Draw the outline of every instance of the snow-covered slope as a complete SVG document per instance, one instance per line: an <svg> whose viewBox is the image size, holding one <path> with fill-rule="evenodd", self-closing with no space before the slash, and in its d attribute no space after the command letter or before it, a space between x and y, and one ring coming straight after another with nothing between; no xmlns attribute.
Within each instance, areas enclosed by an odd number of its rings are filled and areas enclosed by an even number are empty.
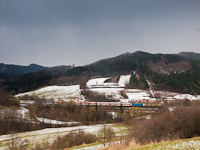
<svg viewBox="0 0 200 150"><path fill-rule="evenodd" d="M129 83L131 76L132 75L121 75L119 80L118 83L120 86L124 86Z"/></svg>
<svg viewBox="0 0 200 150"><path fill-rule="evenodd" d="M28 95L35 95L39 97L39 98L52 99L56 100L60 99L64 100L75 99L81 99L81 96L80 85L74 85L70 86L48 86L35 91L34 91L23 93L16 95L16 97L18 97Z"/></svg>
<svg viewBox="0 0 200 150"><path fill-rule="evenodd" d="M87 87L90 88L93 86L96 86L103 85L104 82L108 79L110 78L96 78L94 79L90 79L86 84Z"/></svg>

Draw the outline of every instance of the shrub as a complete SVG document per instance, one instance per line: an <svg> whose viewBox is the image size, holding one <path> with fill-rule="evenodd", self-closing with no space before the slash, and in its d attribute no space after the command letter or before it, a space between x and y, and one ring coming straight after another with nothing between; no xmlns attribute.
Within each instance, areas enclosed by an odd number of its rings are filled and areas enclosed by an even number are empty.
<svg viewBox="0 0 200 150"><path fill-rule="evenodd" d="M12 96L7 94L2 90L0 88L0 105L7 106L15 106L19 107L20 104L18 99Z"/></svg>
<svg viewBox="0 0 200 150"><path fill-rule="evenodd" d="M172 139L183 138L189 138L200 135L200 107L192 107L188 108L177 108L173 111L172 112L168 111L153 117L149 120L144 120L146 121L139 122L133 126L131 133L131 135L135 138L136 142L143 143L141 144L152 142L150 141L159 142L162 140Z"/></svg>
<svg viewBox="0 0 200 150"><path fill-rule="evenodd" d="M3 107L5 108L1 109L0 116L0 135L4 134L15 133L29 131L41 129L43 128L39 126L41 125L39 124L34 123L31 119L27 118L25 118L19 113L18 108L19 107Z"/></svg>
<svg viewBox="0 0 200 150"><path fill-rule="evenodd" d="M71 147L81 145L85 143L86 144L93 143L97 141L97 137L95 135L88 133L82 132L84 131L79 130L78 132L72 132L62 137L59 136L55 141L50 147L53 149L62 149Z"/></svg>

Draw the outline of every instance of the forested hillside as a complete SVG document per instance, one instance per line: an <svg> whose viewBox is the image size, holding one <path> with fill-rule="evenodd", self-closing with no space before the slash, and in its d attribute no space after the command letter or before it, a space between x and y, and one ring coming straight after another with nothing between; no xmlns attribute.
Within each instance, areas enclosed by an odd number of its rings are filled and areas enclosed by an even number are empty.
<svg viewBox="0 0 200 150"><path fill-rule="evenodd" d="M70 69L62 68L43 71L23 75L12 81L5 82L0 86L6 87L7 91L14 93L17 93L29 91L45 85L67 85L80 84L83 88L87 80L91 78L98 77L113 77L125 74L132 74L131 81L128 86L135 88L148 88L147 80L153 84L153 88L157 90L165 90L178 92L195 94L199 93L200 81L200 59L194 59L185 55L184 56L176 54L153 54L139 51L132 53L126 53L119 56L98 61L89 65L76 67ZM138 74L138 78L134 77L133 71ZM198 56L200 54L195 54Z"/></svg>
<svg viewBox="0 0 200 150"><path fill-rule="evenodd" d="M182 52L178 53L178 55L188 58L195 59L200 59L200 54L192 52Z"/></svg>
<svg viewBox="0 0 200 150"><path fill-rule="evenodd" d="M38 71L48 69L48 67L44 67L36 64L31 64L27 66L14 65L12 64L10 65L1 63L0 66L0 80L1 80L0 82L2 82L6 80L12 79L20 75L24 74Z"/></svg>
<svg viewBox="0 0 200 150"><path fill-rule="evenodd" d="M63 76L64 72L71 68L69 66L65 66L63 67L56 67L51 69L45 70L40 71L26 74L22 75L19 76L12 80L7 81L2 83L1 86L1 88L3 88L8 92L12 94L20 93L22 92L29 91L35 89L36 89L42 86L49 85L52 79L57 78Z"/></svg>

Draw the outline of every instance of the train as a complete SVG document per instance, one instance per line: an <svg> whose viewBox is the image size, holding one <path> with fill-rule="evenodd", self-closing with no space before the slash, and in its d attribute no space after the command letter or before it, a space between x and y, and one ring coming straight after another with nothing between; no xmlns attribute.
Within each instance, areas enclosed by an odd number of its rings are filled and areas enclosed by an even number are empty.
<svg viewBox="0 0 200 150"><path fill-rule="evenodd" d="M122 102L85 102L87 101L83 102L72 102L68 103L59 101L42 101L36 102L38 101L28 100L20 100L20 105L22 106L35 105L36 103L37 102L37 104L48 105L59 105L57 104L66 105L70 104L75 105L91 106L111 106L115 107L113 106L120 107L118 106L129 107L142 107L147 105L143 103L138 103Z"/></svg>
<svg viewBox="0 0 200 150"><path fill-rule="evenodd" d="M81 102L75 102L76 105L82 105L97 106L116 106L120 107L118 106L129 107L142 107L146 105L142 103L132 103L118 102L85 102L79 103Z"/></svg>
<svg viewBox="0 0 200 150"><path fill-rule="evenodd" d="M89 105L92 106L96 105L103 106L131 106L131 103L127 103L113 102L89 102Z"/></svg>

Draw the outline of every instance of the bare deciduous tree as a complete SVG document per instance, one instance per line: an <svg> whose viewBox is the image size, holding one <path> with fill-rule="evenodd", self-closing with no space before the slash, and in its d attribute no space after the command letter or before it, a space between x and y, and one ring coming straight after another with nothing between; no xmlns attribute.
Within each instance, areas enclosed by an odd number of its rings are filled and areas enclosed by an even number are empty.
<svg viewBox="0 0 200 150"><path fill-rule="evenodd" d="M101 143L104 144L104 147L106 143L109 142L110 145L110 143L115 136L115 134L112 128L108 126L104 125L98 132L97 135L100 140Z"/></svg>

